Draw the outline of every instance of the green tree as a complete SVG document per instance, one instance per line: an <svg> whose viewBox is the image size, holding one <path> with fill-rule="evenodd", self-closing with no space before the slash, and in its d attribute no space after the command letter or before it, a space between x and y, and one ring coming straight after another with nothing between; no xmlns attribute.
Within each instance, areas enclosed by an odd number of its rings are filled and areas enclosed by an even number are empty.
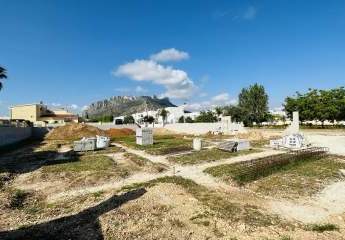
<svg viewBox="0 0 345 240"><path fill-rule="evenodd" d="M0 66L0 91L3 87L3 83L1 79L6 79L7 77L6 69Z"/></svg>
<svg viewBox="0 0 345 240"><path fill-rule="evenodd" d="M196 117L195 121L198 122L217 122L218 120L218 118L214 112L210 111L201 111L199 116Z"/></svg>
<svg viewBox="0 0 345 240"><path fill-rule="evenodd" d="M129 115L127 116L125 116L124 119L124 124L134 124L135 122L135 120L133 116Z"/></svg>
<svg viewBox="0 0 345 240"><path fill-rule="evenodd" d="M228 105L230 106L225 106L223 111L225 116L231 116L232 121L237 122L243 122L245 119L245 117L242 109L238 106L232 105Z"/></svg>
<svg viewBox="0 0 345 240"><path fill-rule="evenodd" d="M159 115L162 117L163 121L163 127L165 125L167 118L168 115L168 111L167 110L163 108L163 109L160 110Z"/></svg>
<svg viewBox="0 0 345 240"><path fill-rule="evenodd" d="M268 96L263 86L256 83L255 84L241 90L241 92L239 95L239 102L238 106L240 107L243 112L244 116L244 123L247 125L252 125L253 122L260 123L266 120L265 117L267 116L268 108Z"/></svg>
<svg viewBox="0 0 345 240"><path fill-rule="evenodd" d="M188 116L188 117L185 118L185 122L188 123L193 123L194 122L192 118Z"/></svg>
<svg viewBox="0 0 345 240"><path fill-rule="evenodd" d="M155 120L153 116L144 116L143 121L146 123L152 124Z"/></svg>
<svg viewBox="0 0 345 240"><path fill-rule="evenodd" d="M182 116L178 119L178 123L184 123L185 121L185 120L184 116Z"/></svg>
<svg viewBox="0 0 345 240"><path fill-rule="evenodd" d="M218 107L215 108L215 111L218 117L222 114L223 114L223 108L218 106Z"/></svg>
<svg viewBox="0 0 345 240"><path fill-rule="evenodd" d="M325 120L334 121L345 120L345 91L344 87L334 89L326 90L309 89L309 91L303 94L298 92L297 91L295 96L291 97L286 97L284 105L285 110L288 116L291 117L293 111L299 111L300 121L306 121L319 120L323 124Z"/></svg>

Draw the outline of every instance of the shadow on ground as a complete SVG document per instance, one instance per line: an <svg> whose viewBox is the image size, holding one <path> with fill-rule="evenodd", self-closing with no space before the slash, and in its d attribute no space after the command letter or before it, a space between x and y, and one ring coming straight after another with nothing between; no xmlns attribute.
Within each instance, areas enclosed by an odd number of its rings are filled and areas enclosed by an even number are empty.
<svg viewBox="0 0 345 240"><path fill-rule="evenodd" d="M23 144L16 146L12 147L12 149L8 151L2 151L0 154L0 173L21 174L33 171L45 165L59 164L79 160L78 155L72 151L63 153L63 154L58 152L54 150L50 150L36 151L38 147L42 146L42 142L37 141L33 143L27 144Z"/></svg>
<svg viewBox="0 0 345 240"><path fill-rule="evenodd" d="M66 239L88 239L93 240L104 239L98 217L103 214L119 207L126 202L137 199L146 193L146 189L142 188L141 189L130 191L121 195L112 197L93 207L87 209L75 215L64 217L58 219L43 223L10 231L0 232L0 239L7 240L20 240L47 239L51 240Z"/></svg>

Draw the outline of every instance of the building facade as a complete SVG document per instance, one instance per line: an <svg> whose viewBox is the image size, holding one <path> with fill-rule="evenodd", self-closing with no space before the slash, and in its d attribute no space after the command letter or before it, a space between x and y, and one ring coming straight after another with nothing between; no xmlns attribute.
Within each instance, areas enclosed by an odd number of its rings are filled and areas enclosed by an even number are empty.
<svg viewBox="0 0 345 240"><path fill-rule="evenodd" d="M59 124L63 124L67 122L78 122L79 118L78 116L63 109L53 110L48 109L48 107L42 103L35 103L33 104L29 104L17 105L10 107L10 116L11 120L24 120L32 122L35 125L40 125L53 124L57 123Z"/></svg>

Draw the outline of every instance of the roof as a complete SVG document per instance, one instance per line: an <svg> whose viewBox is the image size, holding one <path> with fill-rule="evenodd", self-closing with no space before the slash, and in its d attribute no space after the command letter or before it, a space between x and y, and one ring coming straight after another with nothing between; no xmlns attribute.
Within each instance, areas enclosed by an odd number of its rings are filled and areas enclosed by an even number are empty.
<svg viewBox="0 0 345 240"><path fill-rule="evenodd" d="M29 104L22 104L10 106L10 108L19 107L28 106L39 105L43 105L45 104L37 103L33 103Z"/></svg>

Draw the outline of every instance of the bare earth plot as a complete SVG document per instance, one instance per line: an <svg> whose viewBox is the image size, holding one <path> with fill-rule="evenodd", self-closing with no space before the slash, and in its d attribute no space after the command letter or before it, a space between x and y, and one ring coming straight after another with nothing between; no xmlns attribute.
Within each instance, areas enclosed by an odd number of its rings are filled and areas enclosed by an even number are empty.
<svg viewBox="0 0 345 240"><path fill-rule="evenodd" d="M168 146L174 143L174 139L169 137L166 144L163 136L159 151L153 148L148 151L117 143L109 150L75 156L68 153L68 148L58 148L51 141L0 156L0 239L48 239L89 239L344 239L345 215L343 205L345 185L342 179L335 173L343 166L341 160L330 166L328 160L320 160L318 169L310 162L295 169L290 168L250 183L242 188L232 183L230 178L215 177L203 171L208 169L281 153L281 151L263 149L239 155L229 155L220 153L212 159L207 152L200 155L187 155L187 162L173 161L174 155ZM311 189L304 194L299 191L309 185ZM184 140L178 139L178 143L184 147ZM301 175L306 169L309 175ZM163 151L167 154L156 154Z"/></svg>

